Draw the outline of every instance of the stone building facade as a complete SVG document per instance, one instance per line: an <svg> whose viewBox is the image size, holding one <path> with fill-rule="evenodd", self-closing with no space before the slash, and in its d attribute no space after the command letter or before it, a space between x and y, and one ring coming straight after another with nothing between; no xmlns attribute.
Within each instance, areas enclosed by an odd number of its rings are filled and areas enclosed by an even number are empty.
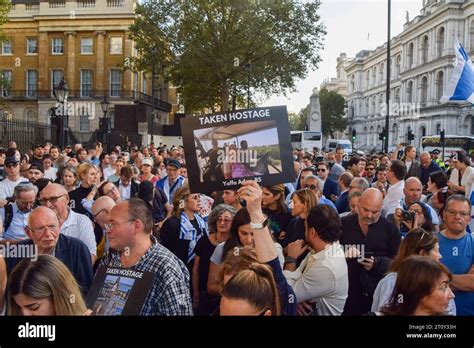
<svg viewBox="0 0 474 348"><path fill-rule="evenodd" d="M381 150L382 146L379 136L385 124L385 114L389 111L389 144L391 149L398 143L408 142L407 135L409 128L415 136L414 145L420 146L422 136L438 134L444 129L446 134L461 135L474 135L474 111L470 103L440 103L440 99L451 77L454 66L454 46L456 37L470 54L474 56L474 2L467 0L424 0L420 14L411 20L407 18L403 31L391 40L390 105L386 106L386 81L387 47L386 43L372 51L361 50L346 68L348 81L347 90L348 114L348 135L356 128L357 133L356 148L364 150Z"/></svg>

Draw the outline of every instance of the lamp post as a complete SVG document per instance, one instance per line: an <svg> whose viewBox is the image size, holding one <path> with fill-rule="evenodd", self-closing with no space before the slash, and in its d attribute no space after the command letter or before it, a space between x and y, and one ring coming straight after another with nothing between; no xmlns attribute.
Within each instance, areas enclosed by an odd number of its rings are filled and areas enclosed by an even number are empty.
<svg viewBox="0 0 474 348"><path fill-rule="evenodd" d="M58 115L60 118L60 123L59 144L61 150L63 150L68 140L68 120L67 105L67 101L69 93L69 88L66 81L63 77L53 91L55 97L58 102L62 104L62 112Z"/></svg>
<svg viewBox="0 0 474 348"><path fill-rule="evenodd" d="M107 144L107 150L109 147L109 145L106 138L108 133L109 133L109 118L107 117L107 113L109 109L110 105L110 101L109 103L105 95L104 98L100 103L101 109L104 115L99 121L99 125L101 133L101 139L103 144Z"/></svg>

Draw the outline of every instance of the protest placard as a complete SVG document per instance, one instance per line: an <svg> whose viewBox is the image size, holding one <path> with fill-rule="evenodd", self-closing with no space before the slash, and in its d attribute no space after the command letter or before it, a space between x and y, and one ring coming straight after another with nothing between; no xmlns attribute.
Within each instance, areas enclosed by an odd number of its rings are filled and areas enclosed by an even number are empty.
<svg viewBox="0 0 474 348"><path fill-rule="evenodd" d="M252 179L264 186L294 181L290 132L287 111L285 106L276 106L232 111L198 116L191 116L181 119L181 126L188 171L188 178L191 191L199 193L238 188L244 179Z"/></svg>

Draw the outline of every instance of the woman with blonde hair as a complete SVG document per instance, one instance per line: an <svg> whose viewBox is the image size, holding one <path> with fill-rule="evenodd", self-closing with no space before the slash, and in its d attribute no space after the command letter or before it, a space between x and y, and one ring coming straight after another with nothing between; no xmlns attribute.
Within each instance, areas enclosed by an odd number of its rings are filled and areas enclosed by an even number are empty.
<svg viewBox="0 0 474 348"><path fill-rule="evenodd" d="M71 209L77 213L86 215L93 220L90 214L84 207L82 203L83 199L85 199L91 194L96 195L97 190L98 178L98 174L97 170L95 166L89 163L81 163L77 169L77 175L81 183L79 187L75 190L69 193Z"/></svg>
<svg viewBox="0 0 474 348"><path fill-rule="evenodd" d="M40 255L35 262L30 259L26 259L20 262L13 270L9 277L8 292L8 315L38 316L41 315L53 316L84 315L88 312L80 291L79 287L74 277L68 269L61 261L54 257L49 255Z"/></svg>
<svg viewBox="0 0 474 348"><path fill-rule="evenodd" d="M200 209L199 198L199 194L191 194L190 190L188 186L182 186L174 193L172 216L165 221L161 229L160 238L161 244L170 250L188 266L188 270L192 273L193 266L195 255L194 248L201 237L208 234L208 228L206 223L199 214Z"/></svg>

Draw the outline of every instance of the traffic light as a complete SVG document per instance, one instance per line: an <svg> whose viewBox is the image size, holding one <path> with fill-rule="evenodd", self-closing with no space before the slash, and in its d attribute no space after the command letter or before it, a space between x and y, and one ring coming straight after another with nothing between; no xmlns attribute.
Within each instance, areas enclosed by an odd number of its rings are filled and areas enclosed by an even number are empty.
<svg viewBox="0 0 474 348"><path fill-rule="evenodd" d="M386 135L385 126L380 134L379 132L379 140L380 140L384 141L386 137Z"/></svg>
<svg viewBox="0 0 474 348"><path fill-rule="evenodd" d="M352 131L352 140L355 141L356 139L356 131L354 128Z"/></svg>
<svg viewBox="0 0 474 348"><path fill-rule="evenodd" d="M408 129L408 132L407 137L409 141L411 141L415 139L415 138L414 134L413 134L411 129Z"/></svg>
<svg viewBox="0 0 474 348"><path fill-rule="evenodd" d="M442 130L440 132L440 142L443 143L445 142L445 132L446 131Z"/></svg>

